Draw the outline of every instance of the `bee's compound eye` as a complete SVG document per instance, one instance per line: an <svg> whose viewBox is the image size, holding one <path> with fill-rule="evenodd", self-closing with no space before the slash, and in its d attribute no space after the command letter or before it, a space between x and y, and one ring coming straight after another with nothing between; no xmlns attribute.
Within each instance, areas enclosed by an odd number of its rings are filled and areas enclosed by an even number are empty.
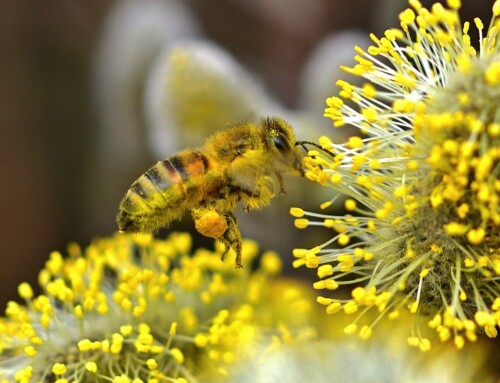
<svg viewBox="0 0 500 383"><path fill-rule="evenodd" d="M273 142L276 148L281 151L285 150L287 145L286 144L284 140L281 136L278 136L273 138Z"/></svg>

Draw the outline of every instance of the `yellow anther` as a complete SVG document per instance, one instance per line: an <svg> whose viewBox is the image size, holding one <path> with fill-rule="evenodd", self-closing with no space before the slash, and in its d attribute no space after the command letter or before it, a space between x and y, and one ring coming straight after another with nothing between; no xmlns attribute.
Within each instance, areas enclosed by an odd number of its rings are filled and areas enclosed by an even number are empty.
<svg viewBox="0 0 500 383"><path fill-rule="evenodd" d="M52 371L54 374L59 376L65 374L67 370L66 365L62 363L55 363L52 368Z"/></svg>
<svg viewBox="0 0 500 383"><path fill-rule="evenodd" d="M330 304L329 304L327 308L326 309L326 313L329 314L334 314L340 311L340 310L342 306L340 302L334 302Z"/></svg>
<svg viewBox="0 0 500 383"><path fill-rule="evenodd" d="M319 278L324 278L333 274L333 266L329 264L325 264L318 267L317 274Z"/></svg>
<svg viewBox="0 0 500 383"><path fill-rule="evenodd" d="M327 306L331 304L333 301L333 299L331 298L321 297L323 296L317 296L316 301L321 305Z"/></svg>
<svg viewBox="0 0 500 383"><path fill-rule="evenodd" d="M309 225L309 220L304 218L297 218L299 219L295 219L294 222L295 227L299 229L304 229L308 227Z"/></svg>
<svg viewBox="0 0 500 383"><path fill-rule="evenodd" d="M351 136L353 137L350 137L347 143L347 147L351 149L357 149L362 147L363 146L363 142L361 138L356 136Z"/></svg>
<svg viewBox="0 0 500 383"><path fill-rule="evenodd" d="M344 330L343 330L345 334L354 334L357 330L357 325L353 323L344 328Z"/></svg>
<svg viewBox="0 0 500 383"><path fill-rule="evenodd" d="M343 307L345 313L347 314L351 314L355 313L358 309L358 305L353 301L348 301Z"/></svg>
<svg viewBox="0 0 500 383"><path fill-rule="evenodd" d="M360 339L365 340L371 337L372 333L373 332L371 327L365 325L360 329L359 336Z"/></svg>
<svg viewBox="0 0 500 383"><path fill-rule="evenodd" d="M299 218L304 216L304 210L300 208L296 207L291 207L290 210L290 214L294 217L295 217Z"/></svg>
<svg viewBox="0 0 500 383"><path fill-rule="evenodd" d="M399 14L399 18L402 23L407 25L412 24L415 20L415 14L412 9L407 9L405 10Z"/></svg>
<svg viewBox="0 0 500 383"><path fill-rule="evenodd" d="M482 228L478 228L476 229L472 229L467 232L467 239L471 244L476 245L481 244L486 234L485 230Z"/></svg>
<svg viewBox="0 0 500 383"><path fill-rule="evenodd" d="M326 201L328 202L325 202L320 205L320 209L323 210L329 207L330 205L331 207L332 202L330 201Z"/></svg>

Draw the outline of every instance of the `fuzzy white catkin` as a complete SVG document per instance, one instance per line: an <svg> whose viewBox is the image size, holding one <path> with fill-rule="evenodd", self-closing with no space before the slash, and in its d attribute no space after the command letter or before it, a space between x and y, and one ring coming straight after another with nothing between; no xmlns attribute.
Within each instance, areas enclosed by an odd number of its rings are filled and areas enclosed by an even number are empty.
<svg viewBox="0 0 500 383"><path fill-rule="evenodd" d="M134 154L142 141L140 137L144 131L143 110L140 101L144 81L154 59L164 46L180 38L197 35L199 27L189 10L180 0L147 0L143 1L123 0L116 3L109 11L103 25L95 56L93 88L101 131L100 129L102 151L106 153L113 152L112 160L121 162L119 156L129 156Z"/></svg>
<svg viewBox="0 0 500 383"><path fill-rule="evenodd" d="M168 153L172 153L186 147L199 147L207 137L228 124L243 121L256 120L259 116L274 115L283 115L281 107L269 97L256 78L244 69L231 55L216 44L203 39L181 39L173 44L165 46L154 62L147 79L144 98L145 109L150 147L156 156L161 157ZM177 62L180 56L182 63ZM186 80L185 86L181 80ZM175 80L175 86L171 85Z"/></svg>
<svg viewBox="0 0 500 383"><path fill-rule="evenodd" d="M427 359L408 348L403 349L391 348L382 342L367 342L363 341L353 342L339 342L323 341L297 345L284 346L272 351L264 351L266 357L260 357L255 363L248 361L230 372L229 383L301 383L305 382L324 383L340 382L359 383L385 383L389 382L412 383L464 383L474 381L484 356L483 351L475 354L470 353L466 359L463 354L446 351Z"/></svg>

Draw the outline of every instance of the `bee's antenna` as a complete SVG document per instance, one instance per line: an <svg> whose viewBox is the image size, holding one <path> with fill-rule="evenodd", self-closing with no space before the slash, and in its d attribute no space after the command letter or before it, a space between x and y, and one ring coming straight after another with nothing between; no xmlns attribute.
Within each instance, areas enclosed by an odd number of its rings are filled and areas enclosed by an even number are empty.
<svg viewBox="0 0 500 383"><path fill-rule="evenodd" d="M294 144L297 146L301 146L306 152L307 150L307 149L306 145L310 145L315 147L326 153L332 157L334 157L334 154L330 151L326 149L323 148L323 147L316 143L308 141L298 141Z"/></svg>

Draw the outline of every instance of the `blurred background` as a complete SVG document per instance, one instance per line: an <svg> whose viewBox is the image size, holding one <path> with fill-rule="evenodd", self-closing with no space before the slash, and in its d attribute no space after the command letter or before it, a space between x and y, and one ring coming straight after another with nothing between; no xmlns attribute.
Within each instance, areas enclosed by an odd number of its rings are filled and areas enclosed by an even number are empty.
<svg viewBox="0 0 500 383"><path fill-rule="evenodd" d="M270 111L282 111L286 118L299 121L301 137L307 136L308 125L313 139L322 131L324 98L336 93L335 82L339 76L337 59L345 57L346 64L351 64L354 44L366 45L369 31L380 35L386 28L400 25L396 15L407 5L403 0L258 0L251 2L235 0L206 1L200 0L175 1L49 0L41 1L0 1L0 133L0 212L0 305L16 297L16 286L24 280L36 285L36 276L52 250L63 251L70 240L86 246L93 237L109 235L116 230L115 216L120 200L132 181L156 161L170 156L173 152L158 153L169 148L173 151L183 146L182 125L170 134L177 141L162 143L155 139L175 116L148 117L145 109L154 109L154 90L144 95L155 60L165 48L184 38L194 38L213 43L232 60L229 65L241 69L245 81L255 81L258 89L248 97L249 110L265 108ZM307 239L301 239L305 232L296 230L288 213L289 206L303 206L308 194L295 198L291 192L277 209L284 224L284 232L273 235L275 239L258 238L264 248L274 248L277 237L281 245L280 249L291 264L291 256L285 253L302 241L307 247ZM487 26L491 6L489 1L464 3L464 20L481 15ZM243 235L251 237L254 233L250 227Z"/></svg>

